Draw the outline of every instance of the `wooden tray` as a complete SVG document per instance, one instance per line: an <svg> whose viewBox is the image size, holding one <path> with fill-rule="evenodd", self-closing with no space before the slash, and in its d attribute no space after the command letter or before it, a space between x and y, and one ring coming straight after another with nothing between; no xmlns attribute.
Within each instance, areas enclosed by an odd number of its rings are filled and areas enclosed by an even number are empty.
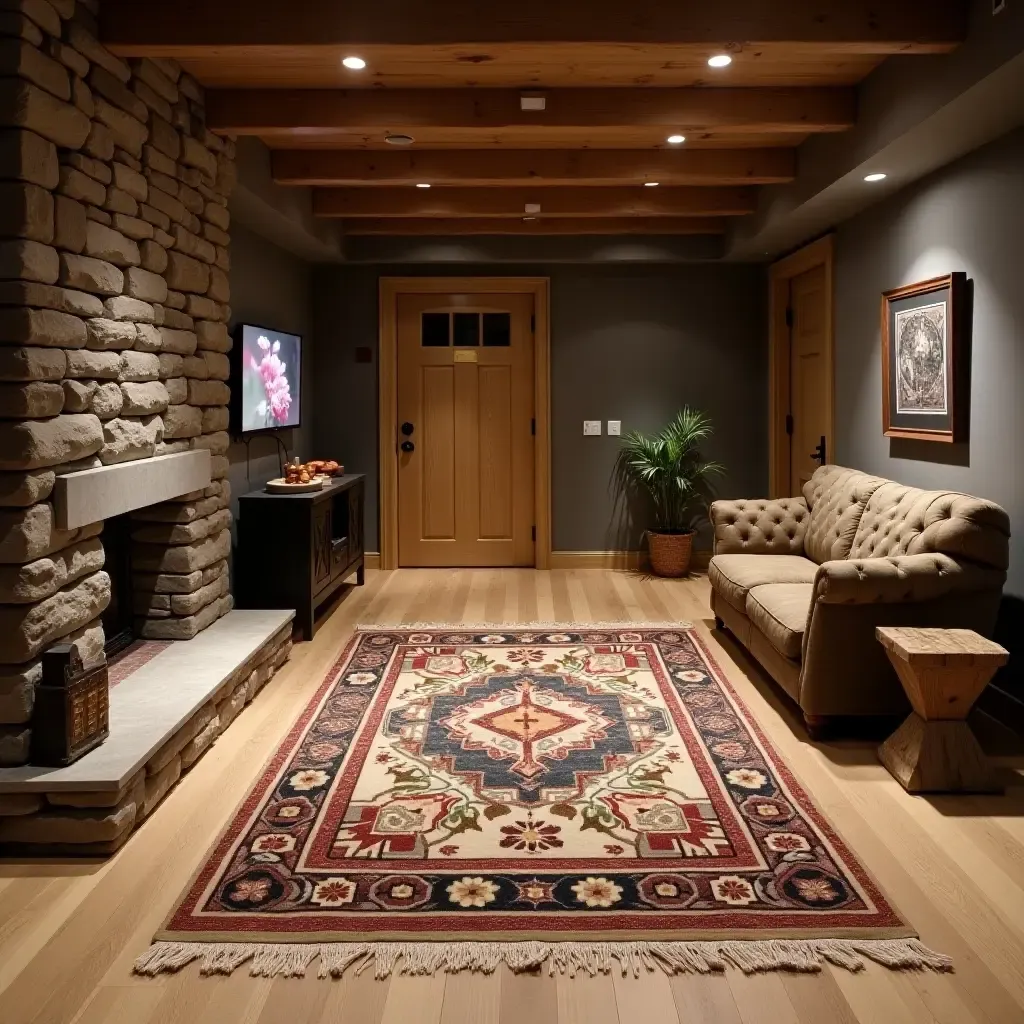
<svg viewBox="0 0 1024 1024"><path fill-rule="evenodd" d="M307 493L322 490L325 482L324 478L318 477L308 483L300 483L294 484L288 483L283 477L269 480L265 486L266 493Z"/></svg>

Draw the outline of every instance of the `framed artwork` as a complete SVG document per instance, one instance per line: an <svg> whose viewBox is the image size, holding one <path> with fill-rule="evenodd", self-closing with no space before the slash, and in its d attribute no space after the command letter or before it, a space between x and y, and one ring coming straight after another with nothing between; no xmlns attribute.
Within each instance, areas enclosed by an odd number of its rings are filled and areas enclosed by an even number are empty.
<svg viewBox="0 0 1024 1024"><path fill-rule="evenodd" d="M959 440L965 424L959 414L965 388L964 306L966 274L956 273L884 292L882 300L882 331L883 431L886 436L952 443Z"/></svg>

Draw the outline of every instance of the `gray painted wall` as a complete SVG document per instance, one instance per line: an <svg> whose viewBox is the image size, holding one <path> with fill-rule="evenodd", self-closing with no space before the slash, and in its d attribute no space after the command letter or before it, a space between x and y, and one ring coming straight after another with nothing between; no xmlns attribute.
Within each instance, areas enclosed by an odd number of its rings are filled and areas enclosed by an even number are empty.
<svg viewBox="0 0 1024 1024"><path fill-rule="evenodd" d="M837 462L928 488L954 488L995 500L1006 508L1018 536L1011 543L1010 593L1024 595L1024 438L1024 283L1021 254L1024 243L1024 130L1019 130L970 155L841 226L838 233L836 277L837 371ZM884 438L881 423L880 294L885 290L954 271L965 271L973 289L973 347L969 443L955 446Z"/></svg>
<svg viewBox="0 0 1024 1024"><path fill-rule="evenodd" d="M761 495L767 488L766 418L765 279L763 268L749 265L649 265L645 266L537 265L515 268L518 275L550 276L552 309L553 545L556 550L597 550L638 547L641 528L617 502L612 480L618 442L614 437L582 437L583 419L620 419L624 429L657 430L686 402L700 407L712 417L718 430L706 453L729 467L717 490L724 495ZM314 330L317 340L313 435L316 451L368 476L367 548L377 548L377 399L378 281L380 276L441 275L440 266L326 267L316 271ZM459 267L453 274L508 274L507 267ZM374 350L374 363L355 363L355 348L365 346Z"/></svg>
<svg viewBox="0 0 1024 1024"><path fill-rule="evenodd" d="M279 431L279 435L291 454L305 458L314 457L310 451L312 410L313 353L312 334L312 268L297 257L235 223L232 227L231 265L232 331L237 323L246 322L304 336L303 359L303 423L299 429ZM279 475L278 450L271 437L258 436L251 443L251 459L247 470L246 444L233 443L229 451L233 509L237 515L237 497Z"/></svg>
<svg viewBox="0 0 1024 1024"><path fill-rule="evenodd" d="M1024 730L1024 544L1020 539L1024 526L1024 283L1020 250L1024 241L1024 128L976 151L842 226L837 235L837 461L912 484L930 488L954 488L999 502L1009 512L1012 530L1009 577L995 638L1011 651L1011 659L981 700L992 715ZM949 445L884 438L881 426L881 375L879 297L883 290L955 271L966 271L973 300L970 436L966 444Z"/></svg>

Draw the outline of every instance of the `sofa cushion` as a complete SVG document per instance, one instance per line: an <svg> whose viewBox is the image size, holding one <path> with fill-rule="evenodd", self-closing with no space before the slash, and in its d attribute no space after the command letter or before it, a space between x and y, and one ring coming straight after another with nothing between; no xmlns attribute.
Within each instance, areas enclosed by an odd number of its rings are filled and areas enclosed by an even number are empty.
<svg viewBox="0 0 1024 1024"><path fill-rule="evenodd" d="M715 552L745 554L802 555L804 531L809 512L804 498L794 498L743 500L718 500L711 505L711 517L715 532Z"/></svg>
<svg viewBox="0 0 1024 1024"><path fill-rule="evenodd" d="M753 588L776 583L813 583L818 566L805 557L794 555L771 555L728 554L713 556L709 566L709 580L714 590L739 611L745 611L748 592Z"/></svg>
<svg viewBox="0 0 1024 1024"><path fill-rule="evenodd" d="M956 492L922 490L893 482L887 482L871 495L857 530L850 556L857 559L933 553L965 558L1003 571L1008 567L1010 526L1007 513L994 503Z"/></svg>
<svg viewBox="0 0 1024 1024"><path fill-rule="evenodd" d="M804 553L816 563L845 558L849 556L864 510L872 494L887 481L839 466L827 465L817 469L803 490L810 512L804 538Z"/></svg>
<svg viewBox="0 0 1024 1024"><path fill-rule="evenodd" d="M746 597L746 613L755 627L760 630L778 652L790 659L799 659L801 655L802 641L808 622L808 615L813 597L813 583L775 583L752 588Z"/></svg>

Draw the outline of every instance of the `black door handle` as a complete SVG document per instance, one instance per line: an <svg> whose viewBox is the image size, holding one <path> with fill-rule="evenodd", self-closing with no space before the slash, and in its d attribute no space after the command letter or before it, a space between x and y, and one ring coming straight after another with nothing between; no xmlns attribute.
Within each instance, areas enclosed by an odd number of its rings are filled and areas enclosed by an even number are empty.
<svg viewBox="0 0 1024 1024"><path fill-rule="evenodd" d="M826 436L821 435L819 444L809 456L821 465L826 465L827 457Z"/></svg>
<svg viewBox="0 0 1024 1024"><path fill-rule="evenodd" d="M410 422L407 421L402 424L400 429L402 434L407 437L411 436L414 431L414 425Z"/></svg>
<svg viewBox="0 0 1024 1024"><path fill-rule="evenodd" d="M412 441L405 440L407 441L402 442L400 446L402 452L409 453L415 451L415 446Z"/></svg>

